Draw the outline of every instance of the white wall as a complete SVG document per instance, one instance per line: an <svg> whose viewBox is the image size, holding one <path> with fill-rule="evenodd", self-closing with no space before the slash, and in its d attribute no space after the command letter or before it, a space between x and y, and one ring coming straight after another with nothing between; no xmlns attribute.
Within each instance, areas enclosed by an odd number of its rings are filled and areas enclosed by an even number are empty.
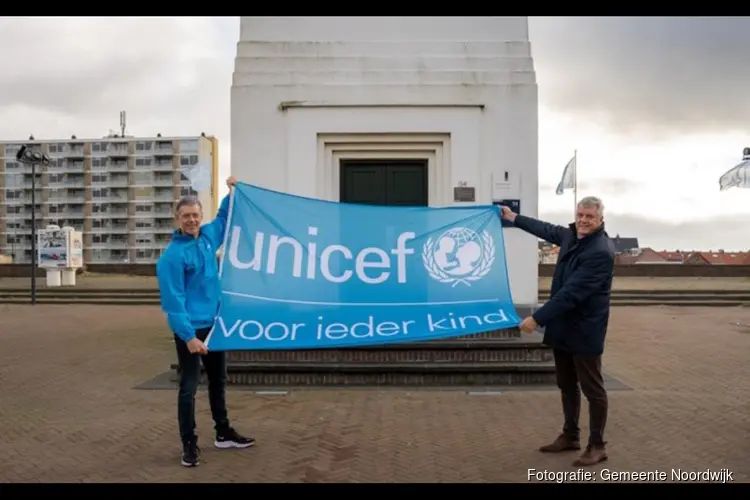
<svg viewBox="0 0 750 500"><path fill-rule="evenodd" d="M231 118L232 174L244 181L277 190L313 197L325 197L320 187L320 134L387 133L450 134L447 164L450 189L461 181L476 188L477 203L486 204L492 202L491 173L507 171L520 179L521 213L537 216L537 88L529 44L526 18L469 17L417 18L243 17L233 80ZM512 293L517 304L536 304L538 263L536 238L511 228L505 234ZM452 204L447 189L438 204Z"/></svg>

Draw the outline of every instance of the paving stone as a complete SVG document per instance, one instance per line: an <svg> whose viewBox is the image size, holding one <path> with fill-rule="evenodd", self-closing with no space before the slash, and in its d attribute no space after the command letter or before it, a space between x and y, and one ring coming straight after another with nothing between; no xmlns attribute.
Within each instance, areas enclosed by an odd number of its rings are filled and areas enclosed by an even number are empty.
<svg viewBox="0 0 750 500"><path fill-rule="evenodd" d="M573 454L546 456L535 450L556 436L561 425L560 395L555 391L511 390L489 397L477 397L458 390L411 390L402 388L383 390L290 390L285 396L230 388L228 395L230 416L238 429L259 439L255 449L218 451L211 446L212 424L205 391L198 394L197 418L204 463L194 470L180 467L175 390L142 390L135 387L163 372L175 360L174 347L158 307L106 306L0 306L0 422L0 482L526 482L529 469L572 472ZM731 470L736 481L750 482L750 336L742 326L750 324L750 310L739 308L650 308L614 308L604 364L607 373L632 389L610 391L610 412L606 434L610 458L604 467L612 471ZM581 422L586 436L587 408L584 402Z"/></svg>

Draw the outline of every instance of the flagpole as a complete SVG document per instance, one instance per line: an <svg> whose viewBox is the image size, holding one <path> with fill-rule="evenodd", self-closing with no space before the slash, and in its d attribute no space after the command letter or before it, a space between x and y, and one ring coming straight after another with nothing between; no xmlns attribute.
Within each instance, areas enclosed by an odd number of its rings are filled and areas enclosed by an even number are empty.
<svg viewBox="0 0 750 500"><path fill-rule="evenodd" d="M574 151L574 159L573 161L575 170L574 171L574 221L577 213L577 179L578 175L577 154L577 148Z"/></svg>

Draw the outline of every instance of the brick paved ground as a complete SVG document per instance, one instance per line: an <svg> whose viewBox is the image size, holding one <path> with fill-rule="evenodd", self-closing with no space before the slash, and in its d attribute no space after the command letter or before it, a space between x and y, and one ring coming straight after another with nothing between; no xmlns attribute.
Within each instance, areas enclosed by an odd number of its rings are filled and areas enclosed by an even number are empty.
<svg viewBox="0 0 750 500"><path fill-rule="evenodd" d="M553 391L515 391L496 396L470 396L462 391L294 391L286 396L260 396L248 391L230 390L230 411L239 429L259 438L256 449L223 452L208 447L211 425L205 394L199 394L199 431L203 437L205 464L194 470L179 466L174 390L135 390L136 386L164 371L173 358L173 347L165 331L161 314L156 307L50 306L0 306L0 481L112 481L387 482L525 482L528 469L570 471L572 456L543 456L534 450L556 435L560 422L559 395ZM736 480L750 481L750 309L615 308L605 364L607 372L635 390L613 391L607 436L611 458L606 468L619 471L731 469Z"/></svg>

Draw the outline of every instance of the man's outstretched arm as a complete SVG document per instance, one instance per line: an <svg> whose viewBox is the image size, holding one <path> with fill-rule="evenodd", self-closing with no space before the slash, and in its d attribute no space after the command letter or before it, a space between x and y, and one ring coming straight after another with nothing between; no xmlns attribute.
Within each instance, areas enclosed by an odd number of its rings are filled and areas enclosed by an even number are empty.
<svg viewBox="0 0 750 500"><path fill-rule="evenodd" d="M527 216L523 216L514 212L506 206L501 206L501 217L510 222L516 227L541 239L558 246L561 246L567 231L564 227L552 224L533 218Z"/></svg>
<svg viewBox="0 0 750 500"><path fill-rule="evenodd" d="M216 249L223 245L229 214L229 210L230 202L236 179L230 176L226 181L230 191L228 195L224 197L220 205L215 219L201 228L202 232L204 232L211 242L212 246Z"/></svg>

